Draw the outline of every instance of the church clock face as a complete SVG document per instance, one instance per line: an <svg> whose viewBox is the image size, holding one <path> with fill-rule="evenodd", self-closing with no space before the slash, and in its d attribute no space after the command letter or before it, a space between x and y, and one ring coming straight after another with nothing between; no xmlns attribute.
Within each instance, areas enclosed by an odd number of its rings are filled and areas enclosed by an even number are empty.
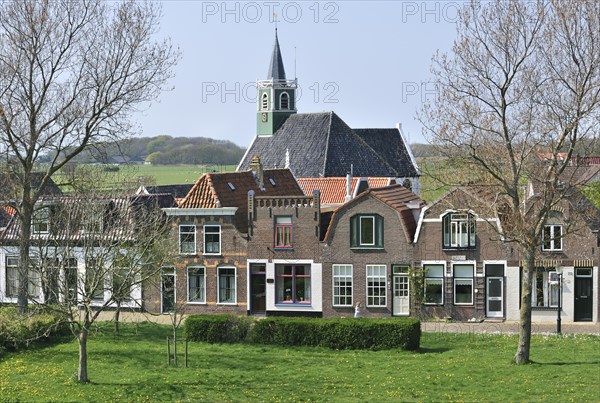
<svg viewBox="0 0 600 403"><path fill-rule="evenodd" d="M268 114L264 112L263 112L261 116L262 123L263 122L267 122L268 120Z"/></svg>

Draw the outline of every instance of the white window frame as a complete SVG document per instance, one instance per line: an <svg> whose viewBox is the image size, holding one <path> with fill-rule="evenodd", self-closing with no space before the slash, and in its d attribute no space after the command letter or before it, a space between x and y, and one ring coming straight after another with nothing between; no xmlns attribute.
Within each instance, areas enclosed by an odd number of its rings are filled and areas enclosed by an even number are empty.
<svg viewBox="0 0 600 403"><path fill-rule="evenodd" d="M218 266L217 269L217 305L237 305L237 268L234 266ZM233 302L221 302L221 270L225 269L233 269L233 274L234 272L233 279Z"/></svg>
<svg viewBox="0 0 600 403"><path fill-rule="evenodd" d="M350 264L332 264L332 305L336 307L353 307L353 266ZM342 280L350 283L349 287L350 291L350 303L346 304L336 303L336 297L339 302L342 298L346 299L348 295L341 295L339 291L343 288L346 289L348 285L343 286L339 285L336 285L336 280ZM344 274L336 273L336 269L343 269L346 271Z"/></svg>
<svg viewBox="0 0 600 403"><path fill-rule="evenodd" d="M197 250L197 245L196 234L197 230L196 225L192 224L180 224L179 227L178 237L179 237L178 241L179 247L179 254L182 255L195 255ZM193 227L193 248L193 252L183 252L182 249L182 235L184 234L188 234L186 235L192 234L192 232L182 232L182 227Z"/></svg>
<svg viewBox="0 0 600 403"><path fill-rule="evenodd" d="M262 96L261 97L261 110L263 110L264 111L269 109L269 97L267 93L268 92L263 92Z"/></svg>
<svg viewBox="0 0 600 403"><path fill-rule="evenodd" d="M558 294L561 291L558 283L551 283L550 279L552 273L556 273L556 270L549 270L543 267L535 268L532 284L532 308L558 308ZM537 283L538 272L542 273L542 298L543 300L542 305L538 305L537 299L538 281ZM553 290L557 292L557 297L553 304Z"/></svg>
<svg viewBox="0 0 600 403"><path fill-rule="evenodd" d="M454 302L453 300L454 305L463 306L474 306L474 279L476 268L475 264L471 262L465 262L463 263L456 263L452 265L453 271L453 296ZM464 302L457 302L456 299L457 292L456 291L457 282L465 282L463 283L469 282L471 287L471 301L466 303ZM470 266L472 269L472 275L469 277L456 277L456 266Z"/></svg>
<svg viewBox="0 0 600 403"><path fill-rule="evenodd" d="M7 255L5 258L5 273L4 296L8 298L17 298L18 294L19 286L19 257L15 256ZM8 272L10 268L16 275L16 279L9 282L9 277ZM9 283L14 283L14 293L9 293ZM11 263L9 266L9 259L14 259L16 263Z"/></svg>
<svg viewBox="0 0 600 403"><path fill-rule="evenodd" d="M161 267L160 274L160 309L161 313L170 313L174 312L177 308L177 275L175 266L171 265L166 265ZM165 276L169 276L173 278L173 298L174 302L173 311L165 311L163 306L164 298L163 299L164 280L163 282Z"/></svg>
<svg viewBox="0 0 600 403"><path fill-rule="evenodd" d="M542 234L542 251L563 251L563 236L562 225L556 224L551 224L549 225L545 225ZM549 228L550 232L550 237L548 241L550 244L550 248L546 248L546 229ZM560 235L557 236L555 233L557 227L560 231ZM558 247L556 247L556 243L559 243Z"/></svg>
<svg viewBox="0 0 600 403"><path fill-rule="evenodd" d="M279 106L280 110L290 110L290 97L289 93L284 91L279 96ZM284 96L284 94L287 98L287 106L285 109L282 105L282 100Z"/></svg>
<svg viewBox="0 0 600 403"><path fill-rule="evenodd" d="M362 246L375 246L376 240L376 227L375 216L360 216L359 219L359 245ZM372 224L372 242L369 243L363 242L363 230L362 232L363 224L363 220L370 220Z"/></svg>
<svg viewBox="0 0 600 403"><path fill-rule="evenodd" d="M387 265L375 264L366 265L366 293L367 307L387 307L387 286L388 288L387 279ZM377 296L373 295L371 296L369 292L370 290L374 290L376 289L383 290L383 304L370 304L369 299L381 298L381 295ZM379 280L383 279L383 286L369 286L370 279L374 280L379 279ZM380 270L383 268L384 274L379 273L375 275L369 273L369 269L374 269L376 268Z"/></svg>
<svg viewBox="0 0 600 403"><path fill-rule="evenodd" d="M199 265L191 265L187 267L187 303L192 304L206 304L206 267ZM192 300L190 291L191 287L190 278L190 271L194 270L198 270L202 268L202 278L200 286L203 290L203 299L199 300ZM196 276L198 274L193 274Z"/></svg>
<svg viewBox="0 0 600 403"><path fill-rule="evenodd" d="M32 234L48 234L50 231L50 206L45 206L34 211L32 218L31 225L31 230ZM45 230L39 230L37 226L45 225Z"/></svg>
<svg viewBox="0 0 600 403"><path fill-rule="evenodd" d="M203 228L203 254L206 255L219 255L221 254L222 234L221 226L216 224L214 225L204 225ZM206 252L207 239L206 241L207 230L206 232L207 227L218 227L218 234L219 238L218 247L218 251L216 252ZM216 234L216 232L211 232L208 234Z"/></svg>
<svg viewBox="0 0 600 403"><path fill-rule="evenodd" d="M445 287L446 265L446 261L429 261L427 262L422 262L422 267L424 272L423 291L424 304L434 306L440 306L444 305L445 297ZM442 293L440 302L426 302L426 294L428 279L431 281L435 280L436 283L441 280L441 289ZM442 276L430 277L426 276L426 270L428 266L442 266Z"/></svg>

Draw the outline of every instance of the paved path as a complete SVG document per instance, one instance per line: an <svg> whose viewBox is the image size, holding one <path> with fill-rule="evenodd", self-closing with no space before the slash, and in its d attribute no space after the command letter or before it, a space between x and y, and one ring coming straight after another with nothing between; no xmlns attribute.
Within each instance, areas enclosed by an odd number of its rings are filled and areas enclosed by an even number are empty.
<svg viewBox="0 0 600 403"><path fill-rule="evenodd" d="M516 321L496 322L484 322L479 323L461 322L422 322L421 328L423 332L474 333L498 333L503 334L514 333L518 333L520 324ZM589 334L600 335L600 323L570 322L563 322L561 325L561 330L563 334ZM556 333L556 322L546 322L542 323L532 323L532 333Z"/></svg>

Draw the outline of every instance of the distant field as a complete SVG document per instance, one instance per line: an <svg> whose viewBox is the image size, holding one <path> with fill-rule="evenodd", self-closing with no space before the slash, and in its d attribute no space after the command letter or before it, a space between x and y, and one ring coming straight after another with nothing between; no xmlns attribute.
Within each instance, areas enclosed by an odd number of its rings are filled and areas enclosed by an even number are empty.
<svg viewBox="0 0 600 403"><path fill-rule="evenodd" d="M237 165L146 165L131 165L120 167L121 172L125 175L129 176L154 178L156 185L185 184L192 184L203 174L209 172L220 172L235 171Z"/></svg>

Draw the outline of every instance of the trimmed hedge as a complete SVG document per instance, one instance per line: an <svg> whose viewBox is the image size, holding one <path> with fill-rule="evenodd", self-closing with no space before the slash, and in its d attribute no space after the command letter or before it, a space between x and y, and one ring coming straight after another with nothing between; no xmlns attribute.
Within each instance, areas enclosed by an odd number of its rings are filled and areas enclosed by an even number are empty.
<svg viewBox="0 0 600 403"><path fill-rule="evenodd" d="M398 348L406 350L415 350L419 348L421 332L419 319L410 318L378 319L361 318L357 319L324 319L275 317L257 321L254 326L251 333L251 340L255 343L300 346L318 346L336 349L369 349L374 350Z"/></svg>
<svg viewBox="0 0 600 403"><path fill-rule="evenodd" d="M68 333L68 326L59 314L49 311L34 312L24 317L18 314L15 307L2 307L0 310L0 356L3 350L15 350L26 347L30 344L39 340L48 340L58 336Z"/></svg>
<svg viewBox="0 0 600 403"><path fill-rule="evenodd" d="M213 343L233 343L240 342L246 339L251 323L251 319L232 315L192 315L187 317L184 323L184 334L189 340Z"/></svg>
<svg viewBox="0 0 600 403"><path fill-rule="evenodd" d="M415 350L419 348L421 332L419 320L414 318L372 319L363 318L359 319L337 319L274 317L266 318L254 321L250 318L240 317L229 315L194 315L187 318L184 325L184 333L189 340L216 343L231 343L245 341L258 344L270 344L286 346L314 346L327 347L333 349L369 349L374 350L398 348L406 350Z"/></svg>

